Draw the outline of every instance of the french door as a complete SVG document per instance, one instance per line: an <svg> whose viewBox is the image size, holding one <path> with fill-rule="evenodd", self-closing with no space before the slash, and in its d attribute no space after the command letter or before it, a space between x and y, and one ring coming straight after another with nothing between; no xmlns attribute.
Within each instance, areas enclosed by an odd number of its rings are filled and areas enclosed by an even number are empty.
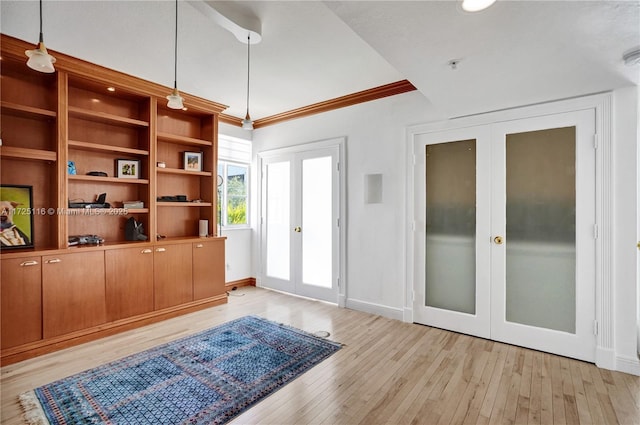
<svg viewBox="0 0 640 425"><path fill-rule="evenodd" d="M438 132L419 134L414 138L414 198L416 230L414 234L414 321L425 324L589 361L595 361L595 185L594 112L588 110Z"/></svg>
<svg viewBox="0 0 640 425"><path fill-rule="evenodd" d="M261 232L262 274L261 285L295 294L336 303L338 299L339 255L339 191L338 148L334 146L303 151L262 155L262 223Z"/></svg>

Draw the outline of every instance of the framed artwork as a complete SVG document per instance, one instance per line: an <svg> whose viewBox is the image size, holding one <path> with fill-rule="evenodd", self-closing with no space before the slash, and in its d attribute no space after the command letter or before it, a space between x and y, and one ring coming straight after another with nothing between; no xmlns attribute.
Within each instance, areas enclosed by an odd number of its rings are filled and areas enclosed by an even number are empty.
<svg viewBox="0 0 640 425"><path fill-rule="evenodd" d="M116 159L116 176L119 178L138 179L140 171L140 160L120 159Z"/></svg>
<svg viewBox="0 0 640 425"><path fill-rule="evenodd" d="M194 171L199 172L203 170L203 152L184 152L184 171Z"/></svg>
<svg viewBox="0 0 640 425"><path fill-rule="evenodd" d="M32 186L14 185L0 185L0 249L33 248L34 244L33 216L35 212L40 211L33 208L32 193Z"/></svg>

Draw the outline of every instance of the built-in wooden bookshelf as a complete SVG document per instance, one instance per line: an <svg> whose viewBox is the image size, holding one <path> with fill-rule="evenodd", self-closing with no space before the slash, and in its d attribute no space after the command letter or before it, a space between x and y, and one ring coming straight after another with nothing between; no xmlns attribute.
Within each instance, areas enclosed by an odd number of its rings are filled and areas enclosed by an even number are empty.
<svg viewBox="0 0 640 425"><path fill-rule="evenodd" d="M2 248L2 335L1 343L3 364L227 301L224 284L224 239L215 235L217 198L216 184L218 115L226 106L183 93L186 110L172 110L165 107L168 88L54 52L56 72L52 74L39 73L27 67L24 52L33 45L1 34L0 93L0 111L2 115L0 134L1 184L32 186L33 208L47 213L34 215L33 232L34 248ZM91 247L69 247L69 236L95 234L104 238L105 244ZM132 217L144 226L147 241L128 241L125 235L125 223ZM81 210L69 208L69 202L90 202L104 192L110 208ZM184 151L202 155L195 169L184 165ZM208 220L211 235L199 237L198 220ZM186 202L159 202L158 196L186 196ZM142 208L122 209L124 201L142 201ZM29 294L23 293L22 287L31 289ZM9 297L13 304L4 306Z"/></svg>

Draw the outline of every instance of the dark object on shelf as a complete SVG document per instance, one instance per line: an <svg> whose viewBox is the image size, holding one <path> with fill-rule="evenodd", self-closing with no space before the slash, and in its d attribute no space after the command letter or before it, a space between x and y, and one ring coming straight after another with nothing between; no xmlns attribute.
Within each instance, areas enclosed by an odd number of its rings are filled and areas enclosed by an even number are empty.
<svg viewBox="0 0 640 425"><path fill-rule="evenodd" d="M85 245L98 245L104 243L104 238L97 235L76 235L74 236L69 236L68 241L68 246Z"/></svg>
<svg viewBox="0 0 640 425"><path fill-rule="evenodd" d="M86 175L93 176L107 177L109 175L105 172L99 171L90 171L86 173L88 174Z"/></svg>
<svg viewBox="0 0 640 425"><path fill-rule="evenodd" d="M157 201L164 202L187 202L187 196L185 195L177 195L173 196L161 196L157 197Z"/></svg>
<svg viewBox="0 0 640 425"><path fill-rule="evenodd" d="M110 208L110 204L106 202L106 193L102 193L97 197L96 201L92 202L75 202L69 201L69 208Z"/></svg>
<svg viewBox="0 0 640 425"><path fill-rule="evenodd" d="M134 217L130 217L125 223L125 239L129 241L145 241L149 238L144 234L144 229L142 223L137 221Z"/></svg>

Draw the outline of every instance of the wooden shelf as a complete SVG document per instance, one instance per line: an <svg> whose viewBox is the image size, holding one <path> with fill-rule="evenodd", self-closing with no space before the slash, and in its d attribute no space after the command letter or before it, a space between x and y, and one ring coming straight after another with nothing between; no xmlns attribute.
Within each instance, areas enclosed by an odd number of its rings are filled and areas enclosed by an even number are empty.
<svg viewBox="0 0 640 425"><path fill-rule="evenodd" d="M69 180L97 182L119 183L126 184L148 184L150 180L146 179L131 179L112 177L107 177L84 175L68 175Z"/></svg>
<svg viewBox="0 0 640 425"><path fill-rule="evenodd" d="M190 146L203 146L210 147L214 144L210 141L199 139L162 132L157 132L157 140Z"/></svg>
<svg viewBox="0 0 640 425"><path fill-rule="evenodd" d="M149 151L145 150L121 147L96 143L71 140L69 140L67 145L71 148L88 151L103 152L119 153L128 155L145 156L149 156Z"/></svg>
<svg viewBox="0 0 640 425"><path fill-rule="evenodd" d="M57 113L54 111L23 105L5 101L0 102L2 112L5 114L9 114L18 116L26 118L37 119L51 119L57 117Z"/></svg>
<svg viewBox="0 0 640 425"><path fill-rule="evenodd" d="M107 124L118 125L132 127L149 127L149 123L145 121L124 117L102 112L98 112L72 106L69 106L69 115L79 118Z"/></svg>
<svg viewBox="0 0 640 425"><path fill-rule="evenodd" d="M204 171L200 172L196 171L187 171L182 169L168 168L157 167L156 169L158 173L175 174L183 175L198 176L202 176L209 177L213 175L213 173L211 172Z"/></svg>
<svg viewBox="0 0 640 425"><path fill-rule="evenodd" d="M0 146L0 156L3 158L9 158L25 160L31 160L53 162L57 161L57 156L56 152L52 151L17 147L9 146Z"/></svg>
<svg viewBox="0 0 640 425"><path fill-rule="evenodd" d="M188 202L190 201L184 202L162 202L158 201L156 206L163 207L211 207L213 203L207 202Z"/></svg>
<svg viewBox="0 0 640 425"><path fill-rule="evenodd" d="M127 208L128 213L131 214L138 214L149 213L149 208ZM121 208L125 209L124 207Z"/></svg>

